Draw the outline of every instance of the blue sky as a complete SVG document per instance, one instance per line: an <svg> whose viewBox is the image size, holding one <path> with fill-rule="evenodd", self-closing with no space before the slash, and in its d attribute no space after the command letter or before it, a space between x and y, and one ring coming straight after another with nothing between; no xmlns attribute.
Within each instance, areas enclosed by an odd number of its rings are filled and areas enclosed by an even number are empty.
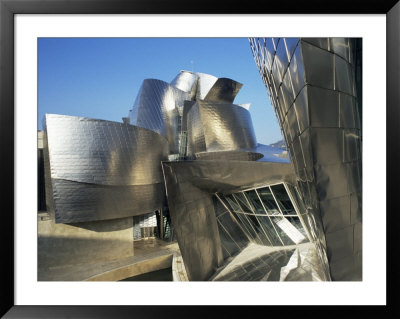
<svg viewBox="0 0 400 319"><path fill-rule="evenodd" d="M228 77L244 84L234 103L251 103L250 111L256 134L258 143L270 144L281 139L281 133L264 85L262 81L252 55L249 43L247 38L38 38L38 129L42 128L43 114L50 113L80 116L121 122L131 108L143 80L147 78L154 78L169 82L182 70L193 70L197 72L209 73L218 77Z"/></svg>

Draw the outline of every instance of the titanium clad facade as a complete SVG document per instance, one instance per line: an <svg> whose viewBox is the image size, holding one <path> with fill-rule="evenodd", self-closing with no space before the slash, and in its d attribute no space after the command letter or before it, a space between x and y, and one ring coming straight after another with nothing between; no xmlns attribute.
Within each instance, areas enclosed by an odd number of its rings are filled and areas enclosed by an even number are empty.
<svg viewBox="0 0 400 319"><path fill-rule="evenodd" d="M205 140L207 151L222 151L255 148L257 144L255 135L249 111L242 107L234 104L209 102L203 101L198 101L199 108L204 129Z"/></svg>
<svg viewBox="0 0 400 319"><path fill-rule="evenodd" d="M189 93L191 100L202 100L220 102L232 103L234 100L237 94L243 85L238 82L228 78L218 78L212 75L187 71L182 70L171 82L171 85L185 92Z"/></svg>
<svg viewBox="0 0 400 319"><path fill-rule="evenodd" d="M307 209L314 212L316 222L322 224L324 233L317 234L323 244L325 239L332 280L362 280L362 274L362 178L361 129L359 113L361 99L356 92L360 92L361 84L356 81L355 73L359 70L354 66L361 64L360 50L354 50L361 40L344 38L251 38L250 43L254 57L262 78L268 90L271 102L286 141L298 181L297 182Z"/></svg>
<svg viewBox="0 0 400 319"><path fill-rule="evenodd" d="M217 270L222 265L224 260L219 230L217 223L214 199L214 192L232 192L252 186L262 185L266 182L276 182L284 180L295 182L291 164L247 161L223 161L219 160L207 161L195 160L197 161L163 162L163 169L170 213L189 280L208 280ZM232 236L243 242L243 247L250 241L239 231ZM231 226L237 228L235 224Z"/></svg>
<svg viewBox="0 0 400 319"><path fill-rule="evenodd" d="M255 135L249 111L240 106L228 103L221 103L198 100L195 104L191 106L187 114L188 138L188 155L192 156L200 152L230 151L244 149L251 149L256 148L257 144Z"/></svg>
<svg viewBox="0 0 400 319"><path fill-rule="evenodd" d="M206 101L210 101L221 102L232 103L234 100L237 94L243 85L240 83L230 79L226 78L218 78L218 79L213 86L206 95L204 99Z"/></svg>
<svg viewBox="0 0 400 319"><path fill-rule="evenodd" d="M232 104L242 84L233 80L200 73L181 71L170 84L154 79L144 80L129 116L120 123L61 115L45 115L44 160L49 211L53 213L56 223L75 223L132 217L132 241L150 237L177 239L189 280L308 280L313 281L330 280L329 270L322 228L316 219L312 208L304 204L295 185L297 181L293 166L283 153L282 149L257 143L248 104L240 105Z"/></svg>
<svg viewBox="0 0 400 319"><path fill-rule="evenodd" d="M218 78L212 75L203 73L195 73L198 77L197 87L196 92L196 100L200 100L198 99L204 100L206 96L214 85L217 82Z"/></svg>
<svg viewBox="0 0 400 319"><path fill-rule="evenodd" d="M172 80L170 84L178 89L179 89L190 94L190 98L192 100L196 97L197 87L198 75L195 73L187 71L180 71L180 73Z"/></svg>
<svg viewBox="0 0 400 319"><path fill-rule="evenodd" d="M163 178L160 163L167 158L168 150L168 144L165 138L154 132L143 128L121 123L70 116L47 114L44 121L45 135L44 147L47 196L50 200L48 210L54 214L56 223L66 223L120 218L137 215L153 211L162 207L164 196Z"/></svg>
<svg viewBox="0 0 400 319"><path fill-rule="evenodd" d="M154 79L144 80L132 109L129 113L130 120L130 124L148 129L156 132L167 138L169 145L169 153L178 153L178 136L179 108L183 108L184 100L190 100L190 94L178 89L166 82Z"/></svg>

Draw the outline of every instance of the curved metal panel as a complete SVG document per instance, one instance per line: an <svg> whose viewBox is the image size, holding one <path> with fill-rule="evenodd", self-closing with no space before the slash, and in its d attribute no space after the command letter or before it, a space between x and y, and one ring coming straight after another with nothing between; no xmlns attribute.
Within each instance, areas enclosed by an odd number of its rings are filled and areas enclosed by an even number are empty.
<svg viewBox="0 0 400 319"><path fill-rule="evenodd" d="M359 117L356 105L358 101L355 88L356 82L353 71L355 63L362 63L360 54L353 56L353 46L355 39L335 38L330 39L304 38L299 42L289 63L290 78L295 99L292 106L292 99L281 89L277 101L274 97L277 87L289 87L290 81L278 77L285 72L285 64L274 63L281 60L275 51L260 44L266 40L250 39L251 47L261 75L271 95L271 100L275 106L281 128L288 146L304 202L314 220L314 230L323 249L326 244L332 280L361 280L361 190L361 133L355 119ZM272 66L260 63L262 56L272 55ZM354 206L356 213L351 213Z"/></svg>
<svg viewBox="0 0 400 319"><path fill-rule="evenodd" d="M204 134L207 151L223 151L245 149L256 147L257 143L249 111L240 106L227 103L219 103L204 101L198 101L199 109L204 130Z"/></svg>
<svg viewBox="0 0 400 319"><path fill-rule="evenodd" d="M131 216L157 209L162 205L163 193L163 179L160 163L167 158L168 142L164 137L152 131L127 124L80 117L46 114L44 123L45 135L46 174L52 188L47 194L51 199L54 209L56 222L72 222L108 219Z"/></svg>
<svg viewBox="0 0 400 319"><path fill-rule="evenodd" d="M80 117L46 114L45 123L52 178L63 179L84 183L92 183L106 185L139 185L163 182L163 178L159 163L166 158L168 148L166 139L157 133L143 128L121 123Z"/></svg>
<svg viewBox="0 0 400 319"><path fill-rule="evenodd" d="M160 209L162 207L165 195L164 183L160 183L144 185L130 185L116 186L82 183L61 179L53 179L52 184L54 200L54 214L56 223L70 223L114 219L140 215Z"/></svg>
<svg viewBox="0 0 400 319"><path fill-rule="evenodd" d="M206 147L204 133L203 125L199 109L198 102L194 103L186 103L184 109L184 113L185 115L182 122L187 128L187 152L188 156L192 156L196 153L206 151Z"/></svg>
<svg viewBox="0 0 400 319"><path fill-rule="evenodd" d="M232 103L234 100L237 94L243 85L240 83L231 79L225 78L219 78L214 84L205 97L204 100L209 101L221 102Z"/></svg>
<svg viewBox="0 0 400 319"><path fill-rule="evenodd" d="M196 97L196 99L201 99L201 100L205 99L206 96L215 83L217 82L218 78L212 75L203 73L197 73L195 74L199 77L198 82Z"/></svg>
<svg viewBox="0 0 400 319"><path fill-rule="evenodd" d="M130 116L130 123L134 125L152 130L164 136L168 139L170 149L170 153L178 153L178 138L179 134L178 130L179 112L178 108L182 108L185 100L190 100L190 95L188 93L176 88L168 83L160 80L151 79L144 80L129 116Z"/></svg>
<svg viewBox="0 0 400 319"><path fill-rule="evenodd" d="M170 84L175 87L181 90L190 94L190 99L192 99L195 97L197 85L197 81L198 77L197 74L189 71L181 70L179 74L172 80Z"/></svg>
<svg viewBox="0 0 400 319"><path fill-rule="evenodd" d="M223 161L198 161L162 162L170 213L189 280L208 280L222 264L223 258L221 243L213 200L212 193L236 190L260 184L285 180L293 180L293 172L290 164L266 163L243 161Z"/></svg>

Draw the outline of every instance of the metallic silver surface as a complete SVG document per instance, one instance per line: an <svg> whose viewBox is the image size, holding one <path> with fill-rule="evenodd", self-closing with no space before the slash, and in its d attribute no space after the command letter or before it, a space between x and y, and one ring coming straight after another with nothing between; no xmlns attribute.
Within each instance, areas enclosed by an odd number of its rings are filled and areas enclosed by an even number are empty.
<svg viewBox="0 0 400 319"><path fill-rule="evenodd" d="M361 160L361 140L360 123L357 104L359 103L355 87L353 45L355 39L335 38L309 38L299 39L291 59L289 54L289 69L291 83L284 75L286 70L285 60L282 55L275 52L281 42L291 43L289 53L293 50L296 40L281 39L279 42L275 39L250 39L251 48L262 78L269 92L270 98L286 141L297 178L297 183L309 217L303 219L309 226L320 252L326 250L332 280L361 280L362 276L362 239L361 195L362 191ZM274 48L263 45L270 42L277 44ZM292 103L290 91L292 87L295 98ZM266 57L273 63L264 63Z"/></svg>
<svg viewBox="0 0 400 319"><path fill-rule="evenodd" d="M198 83L196 97L197 100L204 100L207 95L216 82L217 82L218 78L212 75L203 73L195 73L198 77Z"/></svg>
<svg viewBox="0 0 400 319"><path fill-rule="evenodd" d="M130 124L148 129L156 132L167 138L169 143L170 154L178 153L178 141L179 135L178 128L179 108L183 107L184 101L190 99L190 94L174 87L168 83L160 80L152 79L144 80L134 104L129 114L130 118Z"/></svg>
<svg viewBox="0 0 400 319"><path fill-rule="evenodd" d="M348 38L329 38L329 42L330 50L336 54L336 55L341 57L347 61L348 62L352 62L351 56L351 52L350 39Z"/></svg>
<svg viewBox="0 0 400 319"><path fill-rule="evenodd" d="M190 94L190 98L191 100L195 98L196 93L198 76L194 73L189 71L181 70L179 74L172 80L170 84L178 89L179 89Z"/></svg>
<svg viewBox="0 0 400 319"><path fill-rule="evenodd" d="M237 105L222 103L215 103L203 101L198 101L199 109L204 129L205 140L207 151L215 151L234 150L255 147L257 143L249 111Z"/></svg>
<svg viewBox="0 0 400 319"><path fill-rule="evenodd" d="M289 246L285 249L277 249L252 243L247 246L238 254L232 257L232 259L222 267L217 272L210 280L215 281L327 281L324 271L320 266L315 246L311 243L306 243L295 246Z"/></svg>
<svg viewBox="0 0 400 319"><path fill-rule="evenodd" d="M206 101L224 102L229 103L233 102L237 94L243 85L243 84L227 78L218 78L218 79L208 92L204 99Z"/></svg>
<svg viewBox="0 0 400 319"><path fill-rule="evenodd" d="M198 100L190 109L187 114L188 136L188 155L194 155L195 153L207 151L209 152L224 151L228 151L255 148L257 144L253 127L249 111L240 106L227 103L221 103Z"/></svg>
<svg viewBox="0 0 400 319"><path fill-rule="evenodd" d="M295 182L291 164L247 161L233 161L215 160L205 161L195 160L197 161L163 162L163 170L171 218L188 275L189 280L208 280L223 263L223 254L217 222L213 196L214 192L228 193L255 186L263 185L267 182L273 183L284 181ZM242 236L242 240L246 241L246 237Z"/></svg>
<svg viewBox="0 0 400 319"><path fill-rule="evenodd" d="M160 165L160 161L167 159L168 143L165 138L154 132L143 128L121 123L70 116L46 114L44 124L45 132L45 168L47 179L46 185L50 187L47 191L47 196L51 201L49 210L54 212L56 223L66 223L118 218L142 214L157 209L162 206L163 194L163 178Z"/></svg>
<svg viewBox="0 0 400 319"><path fill-rule="evenodd" d="M195 103L185 103L182 122L183 123L182 127L185 127L187 131L187 156L194 156L195 153L204 152L207 150L205 140L204 130L203 123L200 112L199 107L197 102Z"/></svg>

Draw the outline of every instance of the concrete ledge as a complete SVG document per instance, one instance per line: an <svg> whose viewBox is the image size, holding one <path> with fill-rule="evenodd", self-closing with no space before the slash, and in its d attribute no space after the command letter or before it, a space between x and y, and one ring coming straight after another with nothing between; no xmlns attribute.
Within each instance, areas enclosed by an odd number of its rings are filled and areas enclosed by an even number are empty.
<svg viewBox="0 0 400 319"><path fill-rule="evenodd" d="M177 253L174 253L172 260L172 273L173 281L179 281L177 282L184 281L189 281L185 267L183 260L181 255Z"/></svg>
<svg viewBox="0 0 400 319"><path fill-rule="evenodd" d="M117 281L146 273L171 267L173 254L166 255L157 257L147 260L128 265L105 272L91 277L84 281Z"/></svg>

